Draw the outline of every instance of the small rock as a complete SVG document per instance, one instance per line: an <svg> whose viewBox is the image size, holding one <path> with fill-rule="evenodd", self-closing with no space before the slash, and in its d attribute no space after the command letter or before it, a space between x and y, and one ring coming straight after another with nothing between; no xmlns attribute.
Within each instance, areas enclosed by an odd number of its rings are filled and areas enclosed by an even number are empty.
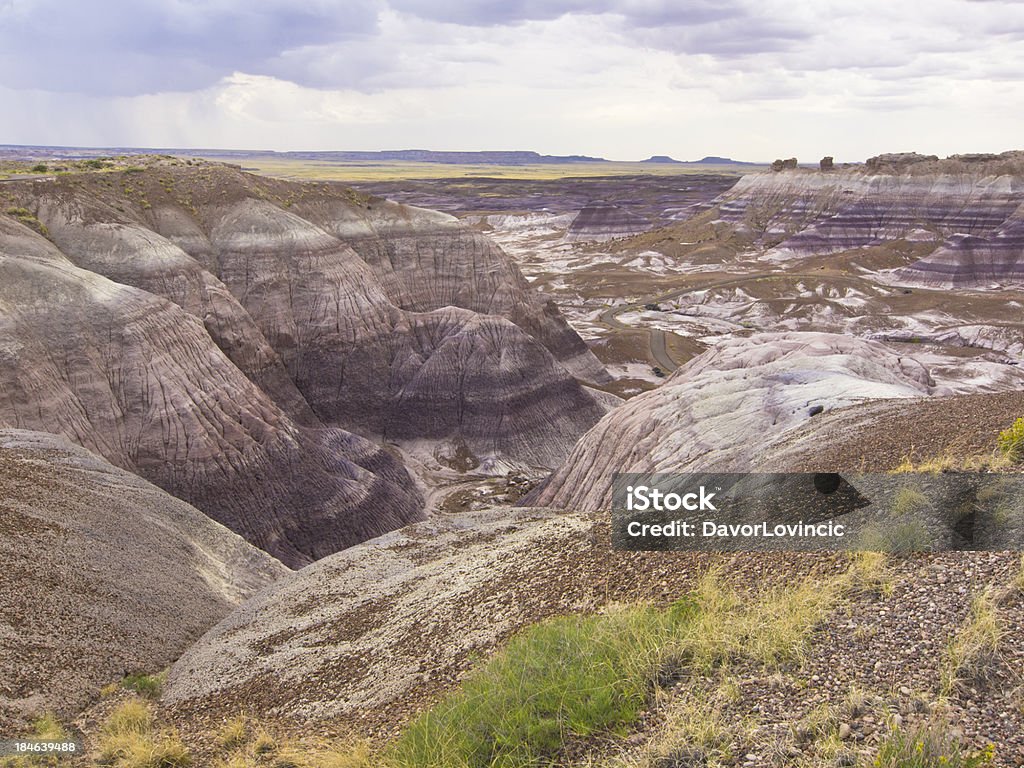
<svg viewBox="0 0 1024 768"><path fill-rule="evenodd" d="M852 730L850 725L847 723L843 723L839 726L838 733L838 737L842 740L848 739L851 735Z"/></svg>

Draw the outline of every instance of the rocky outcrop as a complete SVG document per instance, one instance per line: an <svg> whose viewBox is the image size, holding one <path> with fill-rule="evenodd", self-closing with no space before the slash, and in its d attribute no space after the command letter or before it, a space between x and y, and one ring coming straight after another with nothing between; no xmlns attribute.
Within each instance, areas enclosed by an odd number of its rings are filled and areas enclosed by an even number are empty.
<svg viewBox="0 0 1024 768"><path fill-rule="evenodd" d="M992 282L1021 283L1024 257L1021 218L1024 160L1015 153L1007 153L992 160L956 157L941 161L922 156L881 156L864 168L849 167L831 172L786 171L748 175L715 202L721 218L754 237L765 258L783 260L818 256L899 241L921 242L924 234L936 242L936 250L897 275L901 281L935 285L985 287Z"/></svg>
<svg viewBox="0 0 1024 768"><path fill-rule="evenodd" d="M523 502L532 505L584 510L605 509L610 505L612 481L615 473L692 472L743 472L755 470L762 455L787 432L823 412L873 399L922 397L933 390L927 370L912 358L900 356L881 344L845 336L819 333L773 333L725 342L678 369L659 389L637 396L610 413L580 440L562 467Z"/></svg>
<svg viewBox="0 0 1024 768"><path fill-rule="evenodd" d="M0 429L0 641L0 731L14 735L25 720L51 710L61 715L75 715L106 684L120 680L126 673L159 671L243 600L289 572L287 568L191 506L59 437L40 433Z"/></svg>
<svg viewBox="0 0 1024 768"><path fill-rule="evenodd" d="M879 171L886 170L890 172L899 171L911 165L921 163L938 161L938 155L924 155L914 152L903 152L901 153L884 153L867 159L864 164L869 171Z"/></svg>
<svg viewBox="0 0 1024 768"><path fill-rule="evenodd" d="M179 496L290 565L300 565L413 520L421 514L422 500L400 462L371 442L342 430L298 425L272 399L244 375L214 343L201 321L171 302L72 265L52 244L19 224L0 219L0 425L59 434Z"/></svg>
<svg viewBox="0 0 1024 768"><path fill-rule="evenodd" d="M566 232L565 239L570 242L581 241L604 241L631 236L651 229L653 225L645 218L613 204L601 202L593 202L584 207L577 215Z"/></svg>

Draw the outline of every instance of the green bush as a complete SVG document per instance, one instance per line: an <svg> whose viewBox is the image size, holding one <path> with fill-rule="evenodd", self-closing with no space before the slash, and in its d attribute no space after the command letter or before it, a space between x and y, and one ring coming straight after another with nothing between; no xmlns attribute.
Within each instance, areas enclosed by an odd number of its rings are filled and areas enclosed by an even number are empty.
<svg viewBox="0 0 1024 768"><path fill-rule="evenodd" d="M131 674L122 679L121 684L123 688L134 691L146 698L154 699L159 697L163 685L166 680L167 672L165 671L155 675L143 674Z"/></svg>
<svg viewBox="0 0 1024 768"><path fill-rule="evenodd" d="M1000 433L998 440L998 445L1001 451L1013 462L1024 462L1024 416L1016 420L1010 427Z"/></svg>
<svg viewBox="0 0 1024 768"><path fill-rule="evenodd" d="M702 672L728 668L734 661L750 661L768 668L799 661L812 632L827 618L843 595L859 591L881 579L884 561L879 557L859 555L852 558L849 570L829 578L809 578L791 586L764 590L748 598L731 587L719 569L710 569L700 578L693 591L665 610L639 605L617 608L598 615L560 617L528 628L462 682L460 688L415 720L388 750L384 764L397 768L534 768L557 765L574 741L625 735L655 698L658 689L672 686L694 670ZM724 727L700 700L673 726L677 735L706 744L717 744Z"/></svg>

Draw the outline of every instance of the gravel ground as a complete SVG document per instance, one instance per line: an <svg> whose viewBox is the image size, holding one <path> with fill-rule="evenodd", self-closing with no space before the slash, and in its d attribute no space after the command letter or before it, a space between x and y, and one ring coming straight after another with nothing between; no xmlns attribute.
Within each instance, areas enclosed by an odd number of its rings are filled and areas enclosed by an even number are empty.
<svg viewBox="0 0 1024 768"><path fill-rule="evenodd" d="M909 455L915 462L948 454L958 457L990 454L995 450L997 435L1024 414L1024 391L1014 392L871 402L822 414L796 430L765 459L763 470L836 471L850 470L885 471L898 465Z"/></svg>
<svg viewBox="0 0 1024 768"><path fill-rule="evenodd" d="M247 649L267 659L277 653L279 673L240 677L204 697L179 699L164 715L195 739L240 710L265 714L287 733L357 734L385 742L413 717L451 690L479 657L485 657L519 628L550 616L639 601L665 606L687 593L708 568L719 565L732 589L749 596L805 578L824 579L847 568L847 555L632 553L610 551L605 521L571 514L556 519L537 511L537 521L518 520L522 530L549 525L547 532L531 536L530 556L509 555L508 534L481 537L479 527L454 514L450 523L463 532L441 544L436 529L417 537L415 527L388 543L415 565L402 583L376 584L350 566L320 585L298 573L293 590L302 585L309 605L290 604L292 628L274 636L260 635L255 616L267 621L278 608L272 599L257 603L252 622L227 622L202 641L209 653L229 655ZM823 704L840 710L853 689L866 699L863 708L833 723L849 759L872 753L896 716L907 725L931 717L949 718L972 749L994 743L998 765L1024 765L1024 697L1024 631L1021 595L1009 587L1022 565L1018 553L945 553L890 559L886 566L891 589L863 592L844 599L814 633L804 660L773 670L739 662L728 673L741 694L722 711L729 728L755 722L734 745L735 765L833 765L836 755L823 756L821 743L801 733L801 723ZM1000 592L999 614L1003 636L998 656L944 701L940 695L940 667L946 647L963 624L973 598L991 584ZM674 699L682 700L696 688L717 684L716 674L687 678L669 692L664 708L653 710L629 740L590 746L591 757L642 753L655 740ZM394 643L374 650L386 663L357 651L360 640L385 630ZM449 584L470 578L476 564L486 565L490 575L469 589L452 590ZM396 684L410 658L423 670L411 684ZM391 696L360 707L357 702L366 690L391 691ZM428 607L410 598L421 588L436 597ZM349 553L349 558L381 559L380 549ZM327 586L333 579L343 583L348 597ZM301 619L313 609L322 612L312 623ZM338 664L322 661L341 651Z"/></svg>
<svg viewBox="0 0 1024 768"><path fill-rule="evenodd" d="M250 595L288 572L285 567L193 508L152 485L53 435L0 429L0 740L23 734L26 722L48 710L68 717L96 698L100 688L130 673L158 671L179 656L192 642Z"/></svg>

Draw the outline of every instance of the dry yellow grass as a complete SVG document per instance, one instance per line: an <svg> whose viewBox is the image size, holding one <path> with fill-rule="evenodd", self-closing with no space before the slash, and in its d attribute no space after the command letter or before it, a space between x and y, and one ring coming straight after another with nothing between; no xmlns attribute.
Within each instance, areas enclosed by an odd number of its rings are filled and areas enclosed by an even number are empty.
<svg viewBox="0 0 1024 768"><path fill-rule="evenodd" d="M368 745L362 742L335 744L316 739L279 739L250 718L241 715L227 721L210 741L218 747L218 754L214 759L213 768L385 768L381 758L373 756Z"/></svg>
<svg viewBox="0 0 1024 768"><path fill-rule="evenodd" d="M151 705L139 698L132 698L119 705L104 722L99 738L97 759L99 763L117 768L185 768L193 764L189 751L173 729L156 730Z"/></svg>
<svg viewBox="0 0 1024 768"><path fill-rule="evenodd" d="M976 454L962 455L952 449L948 449L941 454L914 461L911 455L904 456L900 463L890 471L894 474L937 474L945 472L973 472L1001 470L1011 466L1012 462L1007 454L997 451L987 454Z"/></svg>
<svg viewBox="0 0 1024 768"><path fill-rule="evenodd" d="M998 600L995 590L991 586L974 598L967 619L946 648L941 669L940 690L943 695L951 695L962 682L972 680L984 674L997 657L1004 632L998 616Z"/></svg>
<svg viewBox="0 0 1024 768"><path fill-rule="evenodd" d="M725 584L720 571L711 569L699 582L692 596L700 609L679 644L679 652L686 658L705 668L737 658L747 658L768 666L798 659L802 656L811 633L833 610L844 595L868 592L884 593L891 589L885 566L885 556L874 551L854 554L847 572L825 580L809 578L794 586L760 593L750 600L745 600Z"/></svg>

